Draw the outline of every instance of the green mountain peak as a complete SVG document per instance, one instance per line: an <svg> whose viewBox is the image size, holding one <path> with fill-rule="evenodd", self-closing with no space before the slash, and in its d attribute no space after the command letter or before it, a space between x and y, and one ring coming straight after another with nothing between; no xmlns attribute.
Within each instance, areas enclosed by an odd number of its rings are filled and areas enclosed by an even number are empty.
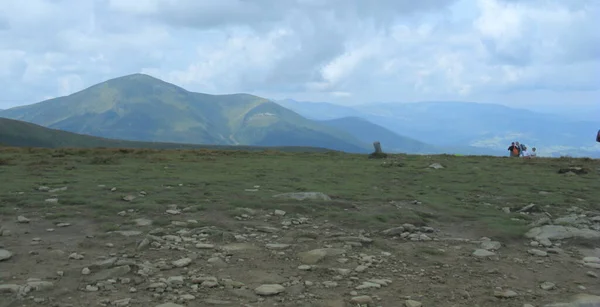
<svg viewBox="0 0 600 307"><path fill-rule="evenodd" d="M101 137L140 141L169 142L226 145L299 146L314 146L349 151L369 151L368 146L349 134L326 125L309 120L267 99L248 94L213 95L191 92L172 84L145 74L132 74L108 80L67 96L55 98L30 105L2 111L0 116L25 121L52 128Z"/></svg>

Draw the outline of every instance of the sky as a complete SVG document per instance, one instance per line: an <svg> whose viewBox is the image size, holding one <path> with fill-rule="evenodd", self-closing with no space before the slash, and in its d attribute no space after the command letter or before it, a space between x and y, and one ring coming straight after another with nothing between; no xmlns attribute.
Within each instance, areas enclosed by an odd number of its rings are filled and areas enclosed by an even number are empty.
<svg viewBox="0 0 600 307"><path fill-rule="evenodd" d="M272 99L292 98L297 100L324 101L347 105L375 102L409 102L433 100L454 100L496 103L521 107L559 107L598 106L600 102L600 31L594 31L600 11L600 1L594 0L208 0L0 0L0 86L3 90L0 99L0 109L37 102L46 99L70 94L109 79L133 73L145 73L193 91L214 94L249 93Z"/></svg>

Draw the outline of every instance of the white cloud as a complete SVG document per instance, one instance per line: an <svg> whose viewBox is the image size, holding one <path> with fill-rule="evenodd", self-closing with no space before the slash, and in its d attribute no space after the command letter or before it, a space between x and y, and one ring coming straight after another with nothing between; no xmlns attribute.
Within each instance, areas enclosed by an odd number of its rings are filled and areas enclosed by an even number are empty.
<svg viewBox="0 0 600 307"><path fill-rule="evenodd" d="M0 14L0 82L6 89L0 108L26 103L72 92L113 77L138 72L145 72L195 91L214 93L250 92L274 98L286 97L351 103L372 101L473 100L523 104L532 100L556 103L575 96L580 102L597 103L600 86L596 81L600 68L600 32L594 30L600 10L600 2L593 0L382 0L375 2L359 0L224 0L220 1L202 0L4 0Z"/></svg>

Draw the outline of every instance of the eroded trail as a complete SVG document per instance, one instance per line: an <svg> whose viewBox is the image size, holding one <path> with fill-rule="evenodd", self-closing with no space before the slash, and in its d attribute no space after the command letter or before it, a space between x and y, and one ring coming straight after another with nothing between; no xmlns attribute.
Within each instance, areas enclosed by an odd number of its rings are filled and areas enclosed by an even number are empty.
<svg viewBox="0 0 600 307"><path fill-rule="evenodd" d="M50 221L34 212L21 211L15 216L2 215L0 237L0 306L294 306L562 306L549 304L570 301L575 294L600 294L598 275L600 268L599 250L590 243L588 249L570 243L571 238L559 240L556 232L578 229L588 234L586 240L593 239L599 226L600 215L578 211L559 220L573 229L555 226L554 233L536 231L537 238L500 242L493 238L461 237L443 231L444 225L415 226L408 224L376 232L345 228L319 217L276 210L241 209L238 216L227 216L215 211L199 212L175 205L165 205L163 211L153 216L126 209L114 213L116 222L130 226L126 229L104 231L91 220L77 219ZM553 220L537 218L540 224L551 224ZM169 222L156 226L156 220Z"/></svg>

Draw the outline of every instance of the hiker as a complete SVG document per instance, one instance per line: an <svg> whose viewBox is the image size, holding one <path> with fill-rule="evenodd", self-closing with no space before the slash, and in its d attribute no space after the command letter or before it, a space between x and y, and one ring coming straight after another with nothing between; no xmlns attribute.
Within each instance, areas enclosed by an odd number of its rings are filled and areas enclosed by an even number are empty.
<svg viewBox="0 0 600 307"><path fill-rule="evenodd" d="M526 158L531 158L531 153L528 152L527 147L522 144L521 145L521 149L520 153L521 157Z"/></svg>
<svg viewBox="0 0 600 307"><path fill-rule="evenodd" d="M519 155L519 150L514 141L513 143L512 141L511 146L508 147L508 150L510 154L510 157L518 157Z"/></svg>
<svg viewBox="0 0 600 307"><path fill-rule="evenodd" d="M597 136L596 141L599 142L600 142L600 129L597 134Z"/></svg>
<svg viewBox="0 0 600 307"><path fill-rule="evenodd" d="M530 152L530 157L537 157L536 148L537 147L533 147L532 150L531 154Z"/></svg>
<svg viewBox="0 0 600 307"><path fill-rule="evenodd" d="M524 153L526 152L527 148L523 143L520 143L519 146L520 156L523 157L524 157Z"/></svg>

